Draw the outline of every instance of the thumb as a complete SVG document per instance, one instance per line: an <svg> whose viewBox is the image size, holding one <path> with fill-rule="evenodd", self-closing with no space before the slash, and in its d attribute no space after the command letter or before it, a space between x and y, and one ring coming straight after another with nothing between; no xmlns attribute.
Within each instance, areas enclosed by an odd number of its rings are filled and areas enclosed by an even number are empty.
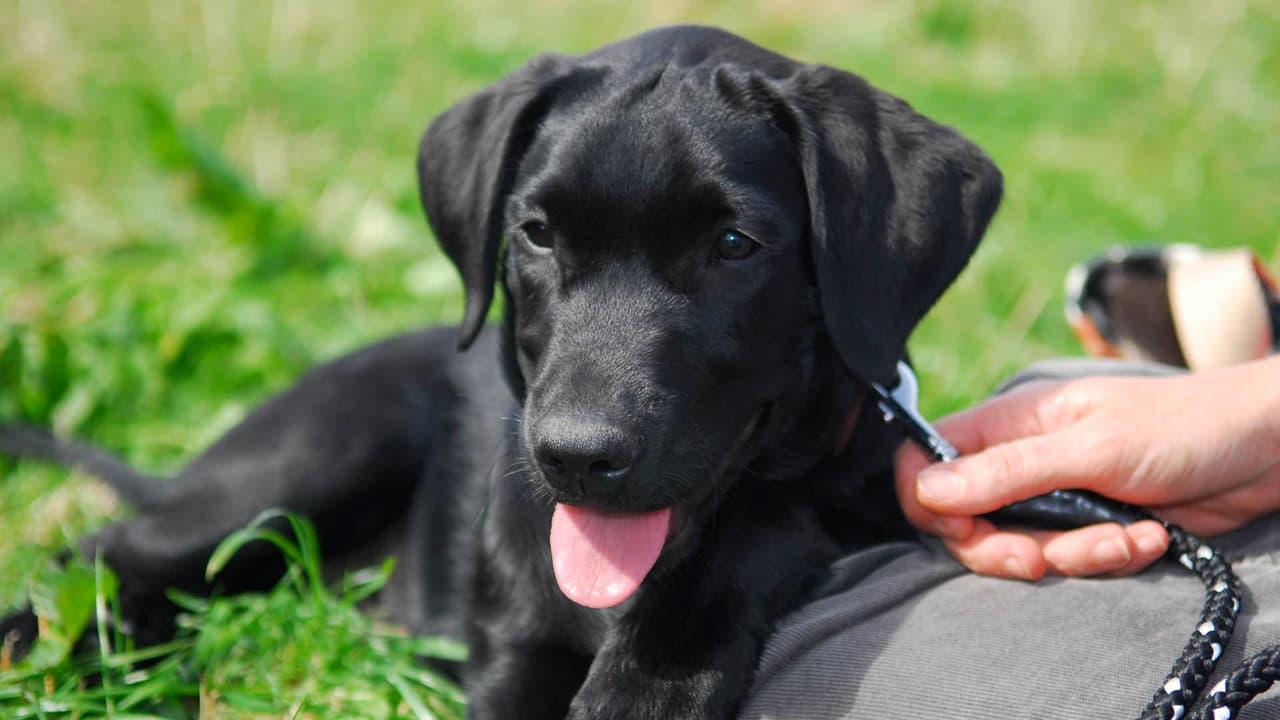
<svg viewBox="0 0 1280 720"><path fill-rule="evenodd" d="M978 515L993 511L1008 504L1056 489L1093 487L1100 476L1097 457L1103 454L1088 450L1071 429L1040 435L1035 435L993 445L977 453L946 463L932 465L921 471L916 480L916 499L928 511L942 515Z"/></svg>

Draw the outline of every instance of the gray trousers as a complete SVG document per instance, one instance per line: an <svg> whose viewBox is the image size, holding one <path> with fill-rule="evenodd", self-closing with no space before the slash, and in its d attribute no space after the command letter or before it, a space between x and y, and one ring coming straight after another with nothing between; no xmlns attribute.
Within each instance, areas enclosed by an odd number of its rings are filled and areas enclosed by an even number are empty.
<svg viewBox="0 0 1280 720"><path fill-rule="evenodd" d="M1197 624L1206 591L1197 578L1175 562L1164 560L1136 577L1108 579L1051 578L1035 583L976 576L965 571L938 542L923 537L917 542L898 542L858 552L841 559L821 597L788 617L768 642L741 718L796 718L961 719L970 718L1103 719L1136 717L1161 683ZM1223 655L1210 686L1242 659L1280 641L1280 515L1272 515L1212 542L1230 558L1244 586L1243 604L1234 638ZM1158 366L1097 360L1034 365L1004 387L1035 379L1101 374L1168 374L1171 370ZM1280 719L1280 693L1274 689L1250 703L1240 717L1247 720Z"/></svg>

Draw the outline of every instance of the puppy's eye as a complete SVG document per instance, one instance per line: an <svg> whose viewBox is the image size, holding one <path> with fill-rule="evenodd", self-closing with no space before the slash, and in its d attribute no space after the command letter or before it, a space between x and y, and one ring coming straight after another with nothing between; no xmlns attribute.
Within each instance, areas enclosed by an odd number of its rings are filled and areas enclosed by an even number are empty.
<svg viewBox="0 0 1280 720"><path fill-rule="evenodd" d="M715 257L722 260L741 260L753 255L761 246L753 238L737 230L730 229L721 232L717 238L713 250Z"/></svg>
<svg viewBox="0 0 1280 720"><path fill-rule="evenodd" d="M533 245L540 248L551 248L553 241L553 235L549 228L545 223L538 221L532 221L524 223L520 226L520 230L528 241Z"/></svg>

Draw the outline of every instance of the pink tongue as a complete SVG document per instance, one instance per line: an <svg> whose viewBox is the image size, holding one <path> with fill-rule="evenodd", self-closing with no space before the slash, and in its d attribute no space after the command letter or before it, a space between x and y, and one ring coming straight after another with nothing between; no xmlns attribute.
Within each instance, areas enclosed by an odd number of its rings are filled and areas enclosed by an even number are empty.
<svg viewBox="0 0 1280 720"><path fill-rule="evenodd" d="M593 608L611 607L624 601L634 593L643 579L653 566L663 546L669 529L670 509L638 514L611 513L583 507L557 504L552 519L550 543L555 575L562 592L571 600L581 605Z"/></svg>

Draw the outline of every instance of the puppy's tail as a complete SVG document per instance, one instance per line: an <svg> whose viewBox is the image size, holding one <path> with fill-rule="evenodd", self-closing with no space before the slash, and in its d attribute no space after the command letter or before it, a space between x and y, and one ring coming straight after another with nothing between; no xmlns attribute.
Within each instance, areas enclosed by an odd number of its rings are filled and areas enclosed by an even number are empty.
<svg viewBox="0 0 1280 720"><path fill-rule="evenodd" d="M0 452L11 457L39 459L82 470L103 480L127 502L141 509L156 504L164 495L166 484L162 479L139 472L117 457L99 448L84 442L57 437L46 429L18 424L0 424Z"/></svg>

